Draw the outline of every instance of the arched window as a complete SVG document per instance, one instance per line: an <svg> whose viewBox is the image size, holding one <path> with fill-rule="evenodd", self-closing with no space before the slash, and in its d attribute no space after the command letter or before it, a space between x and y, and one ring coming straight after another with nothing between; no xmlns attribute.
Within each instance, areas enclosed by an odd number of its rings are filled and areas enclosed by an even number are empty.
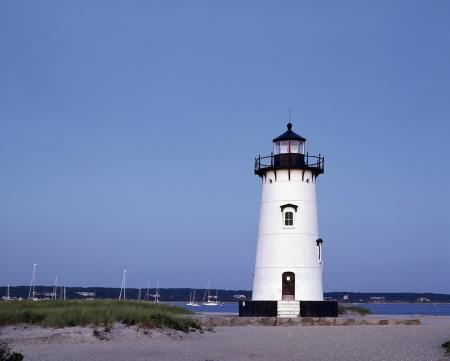
<svg viewBox="0 0 450 361"><path fill-rule="evenodd" d="M293 204L283 204L285 205L280 206L282 214L282 227L285 228L294 228L295 226L295 214L296 216L298 206Z"/></svg>
<svg viewBox="0 0 450 361"><path fill-rule="evenodd" d="M294 215L292 211L286 211L284 214L284 225L288 227L292 227L294 224Z"/></svg>

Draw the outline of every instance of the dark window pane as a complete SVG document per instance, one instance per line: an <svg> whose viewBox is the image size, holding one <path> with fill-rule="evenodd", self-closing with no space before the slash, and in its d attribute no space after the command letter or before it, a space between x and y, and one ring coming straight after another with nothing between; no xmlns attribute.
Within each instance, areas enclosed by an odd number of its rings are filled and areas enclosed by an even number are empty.
<svg viewBox="0 0 450 361"><path fill-rule="evenodd" d="M293 213L291 212L286 212L285 215L285 226L293 226Z"/></svg>

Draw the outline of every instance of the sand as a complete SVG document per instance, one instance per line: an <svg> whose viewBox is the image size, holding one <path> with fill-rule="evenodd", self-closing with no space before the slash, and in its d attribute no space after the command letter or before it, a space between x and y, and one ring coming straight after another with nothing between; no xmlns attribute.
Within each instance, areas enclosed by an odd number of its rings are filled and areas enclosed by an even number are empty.
<svg viewBox="0 0 450 361"><path fill-rule="evenodd" d="M371 325L357 326L261 326L215 327L213 332L192 332L188 334L174 331L154 330L146 331L116 324L110 332L94 337L92 328L77 327L61 329L45 329L38 327L11 326L0 328L0 339L9 342L14 351L22 352L27 360L57 361L88 360L132 361L157 360L167 361L190 360L194 361L273 360L311 361L342 360L368 361L377 360L403 361L426 360L450 360L444 353L441 344L450 338L450 317L438 316L420 317L422 324L418 326L375 326Z"/></svg>

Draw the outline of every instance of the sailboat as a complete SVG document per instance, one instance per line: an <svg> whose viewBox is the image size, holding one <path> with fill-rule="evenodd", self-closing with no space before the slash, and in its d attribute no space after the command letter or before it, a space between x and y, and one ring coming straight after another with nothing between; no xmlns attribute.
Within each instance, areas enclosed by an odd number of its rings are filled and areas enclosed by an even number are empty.
<svg viewBox="0 0 450 361"><path fill-rule="evenodd" d="M154 298L154 302L157 303L161 302L160 301L159 283L159 282L158 280L156 284L155 294L151 294L150 296Z"/></svg>
<svg viewBox="0 0 450 361"><path fill-rule="evenodd" d="M8 283L7 288L6 295L1 298L2 300L7 301L13 300L13 299L10 295L10 287Z"/></svg>
<svg viewBox="0 0 450 361"><path fill-rule="evenodd" d="M217 291L216 289L216 295L214 296L210 294L210 282L208 282L208 285L204 295L202 304L205 306L217 306L219 305Z"/></svg>
<svg viewBox="0 0 450 361"><path fill-rule="evenodd" d="M36 301L40 300L36 297L38 294L36 291L36 268L37 264L33 264L33 271L29 289L28 300Z"/></svg>
<svg viewBox="0 0 450 361"><path fill-rule="evenodd" d="M189 303L185 304L192 307L199 307L200 305L195 301L195 297L196 291L197 290L193 289L193 292L190 292L190 296Z"/></svg>
<svg viewBox="0 0 450 361"><path fill-rule="evenodd" d="M58 277L56 276L51 295L51 299L55 299L55 301L57 297L58 281Z"/></svg>

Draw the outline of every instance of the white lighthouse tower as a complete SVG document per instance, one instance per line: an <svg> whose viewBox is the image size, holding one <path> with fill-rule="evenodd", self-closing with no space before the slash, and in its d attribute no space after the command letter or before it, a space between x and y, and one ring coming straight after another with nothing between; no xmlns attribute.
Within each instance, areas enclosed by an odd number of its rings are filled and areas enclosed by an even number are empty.
<svg viewBox="0 0 450 361"><path fill-rule="evenodd" d="M322 274L323 261L322 256L322 241L319 235L317 216L316 183L318 176L324 172L324 157L320 155L309 155L305 150L306 139L294 132L289 122L287 131L273 140L273 151L270 156L257 158L255 162L255 174L261 177L262 189L258 238L252 300L257 301L323 301Z"/></svg>

